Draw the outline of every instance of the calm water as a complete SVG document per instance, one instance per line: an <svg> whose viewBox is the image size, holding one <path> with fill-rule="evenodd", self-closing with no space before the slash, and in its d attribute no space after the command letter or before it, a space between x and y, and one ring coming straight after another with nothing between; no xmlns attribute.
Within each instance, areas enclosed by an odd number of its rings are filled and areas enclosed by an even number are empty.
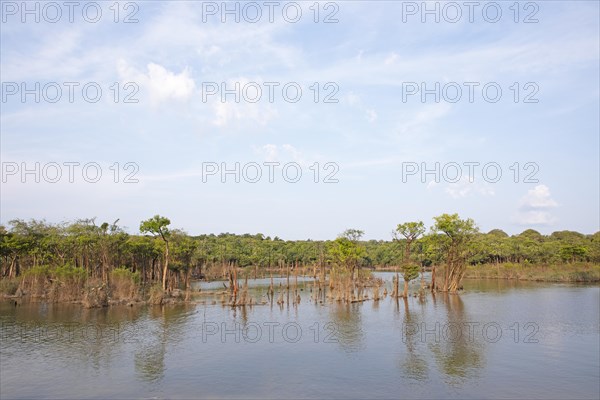
<svg viewBox="0 0 600 400"><path fill-rule="evenodd" d="M390 398L600 398L600 287L487 281L466 281L464 294L428 296L423 303L416 298L397 302L388 297L377 303L370 301L348 305L310 303L310 283L301 284L301 303L296 306L261 305L235 309L211 304L221 298L206 297L206 304L157 307L112 307L105 309L87 310L75 305L12 304L0 303L1 340L0 361L0 398ZM266 280L253 283L252 294L261 299L268 284ZM391 274L381 274L390 281Z"/></svg>

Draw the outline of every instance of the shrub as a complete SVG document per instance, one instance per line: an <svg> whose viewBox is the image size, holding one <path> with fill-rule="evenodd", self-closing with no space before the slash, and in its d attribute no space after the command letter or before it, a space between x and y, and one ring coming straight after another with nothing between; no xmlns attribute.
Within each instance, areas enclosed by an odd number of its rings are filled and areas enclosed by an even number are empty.
<svg viewBox="0 0 600 400"><path fill-rule="evenodd" d="M139 272L133 272L123 267L114 269L111 273L110 279L111 297L115 300L130 300L138 297L138 289L140 280L140 276Z"/></svg>
<svg viewBox="0 0 600 400"><path fill-rule="evenodd" d="M32 294L37 296L42 295L46 287L50 281L50 271L48 266L36 266L25 271L22 276L22 287Z"/></svg>
<svg viewBox="0 0 600 400"><path fill-rule="evenodd" d="M7 295L11 296L16 294L17 290L19 286L19 281L16 279L4 279L0 280L0 294Z"/></svg>
<svg viewBox="0 0 600 400"><path fill-rule="evenodd" d="M164 299L164 291L162 290L162 286L159 284L155 284L150 288L149 295L149 303L153 305L160 305L163 303Z"/></svg>
<svg viewBox="0 0 600 400"><path fill-rule="evenodd" d="M87 272L82 268L75 267L71 265L66 265L50 270L50 273L52 282L50 287L49 298L53 301L71 301L80 300L83 288L87 278Z"/></svg>

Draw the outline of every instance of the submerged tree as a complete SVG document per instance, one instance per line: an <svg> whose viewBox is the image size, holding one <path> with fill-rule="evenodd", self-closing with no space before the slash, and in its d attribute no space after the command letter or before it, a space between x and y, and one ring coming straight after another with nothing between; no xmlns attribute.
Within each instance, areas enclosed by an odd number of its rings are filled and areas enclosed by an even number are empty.
<svg viewBox="0 0 600 400"><path fill-rule="evenodd" d="M348 229L339 236L332 244L329 250L329 255L334 263L346 269L350 272L353 282L355 269L359 266L362 259L367 255L364 247L358 243L363 234L363 231L352 229Z"/></svg>
<svg viewBox="0 0 600 400"><path fill-rule="evenodd" d="M168 227L170 224L170 219L156 215L155 216L147 220L141 222L139 229L141 233L150 233L155 236L159 236L165 242L164 261L162 280L162 285L163 291L166 290L167 284L167 277L169 258L169 239L170 233Z"/></svg>
<svg viewBox="0 0 600 400"><path fill-rule="evenodd" d="M434 233L443 233L437 237L441 240L442 247L445 251L445 265L444 274L443 291L456 292L459 288L466 269L466 262L468 246L473 237L478 231L477 227L472 219L462 219L456 214L443 214L437 217L434 217L435 223L432 229Z"/></svg>
<svg viewBox="0 0 600 400"><path fill-rule="evenodd" d="M412 280L418 278L420 267L411 261L411 247L414 243L425 231L425 227L422 221L416 222L408 222L398 225L396 229L396 238L398 241L398 235L403 237L405 241L405 246L404 257L401 269L404 280L404 290L403 295L406 299L408 295L408 283Z"/></svg>

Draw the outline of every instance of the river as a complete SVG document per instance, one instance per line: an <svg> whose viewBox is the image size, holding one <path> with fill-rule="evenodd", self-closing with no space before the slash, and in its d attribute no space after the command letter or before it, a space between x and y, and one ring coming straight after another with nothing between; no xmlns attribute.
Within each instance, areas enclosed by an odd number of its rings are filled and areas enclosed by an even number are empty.
<svg viewBox="0 0 600 400"><path fill-rule="evenodd" d="M474 280L465 281L465 291L459 295L429 294L423 299L393 300L389 296L381 300L351 304L311 302L311 283L299 282L300 304L262 304L234 309L220 305L218 296L207 296L202 303L164 306L114 306L102 309L86 309L74 304L57 304L0 302L0 398L116 399L125 398L534 398L547 399L600 398L600 287L581 285ZM264 301L268 279L251 282L251 293L259 302ZM205 288L222 289L221 283L202 284ZM392 274L378 273L389 282Z"/></svg>

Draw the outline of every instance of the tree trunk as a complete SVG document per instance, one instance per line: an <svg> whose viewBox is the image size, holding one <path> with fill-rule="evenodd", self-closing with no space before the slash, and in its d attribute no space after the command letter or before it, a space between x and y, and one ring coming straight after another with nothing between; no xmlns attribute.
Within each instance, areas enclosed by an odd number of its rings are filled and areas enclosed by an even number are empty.
<svg viewBox="0 0 600 400"><path fill-rule="evenodd" d="M105 250L103 250L102 253L101 270L102 268L101 274L102 278L101 278L103 282L108 282L108 257Z"/></svg>
<svg viewBox="0 0 600 400"><path fill-rule="evenodd" d="M11 262L8 273L8 278L13 278L13 276L17 276L18 274L19 273L15 271L18 270L17 264L18 266L18 255L14 257Z"/></svg>
<svg viewBox="0 0 600 400"><path fill-rule="evenodd" d="M190 295L190 288L191 272L192 268L190 267L189 266L186 272L185 279L186 297L186 301L189 301Z"/></svg>
<svg viewBox="0 0 600 400"><path fill-rule="evenodd" d="M404 288L403 297L406 299L408 296L408 281L404 280Z"/></svg>
<svg viewBox="0 0 600 400"><path fill-rule="evenodd" d="M166 290L167 280L168 264L169 260L169 246L168 241L165 241L165 260L163 270L162 279L162 283L163 291L165 291Z"/></svg>

